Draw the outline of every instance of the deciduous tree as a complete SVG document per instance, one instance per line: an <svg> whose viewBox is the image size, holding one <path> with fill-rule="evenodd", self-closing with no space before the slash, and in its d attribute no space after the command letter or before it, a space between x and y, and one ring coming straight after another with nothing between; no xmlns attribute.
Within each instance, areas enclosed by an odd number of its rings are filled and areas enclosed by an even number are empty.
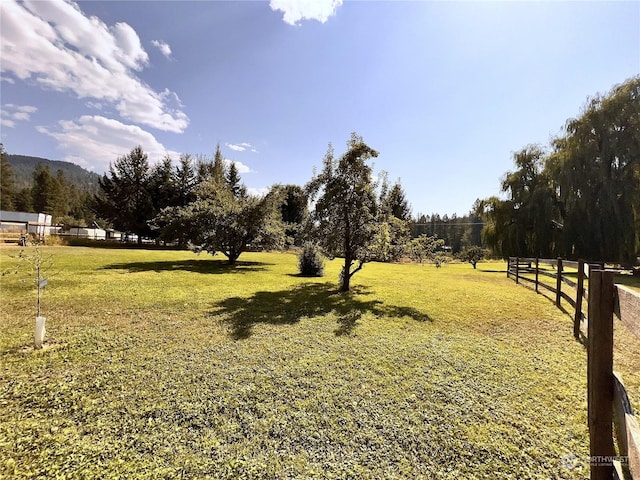
<svg viewBox="0 0 640 480"><path fill-rule="evenodd" d="M483 248L479 246L470 246L462 249L462 250L459 254L459 258L463 261L467 262L472 264L473 268L476 269L477 263L484 259L485 255L485 252Z"/></svg>
<svg viewBox="0 0 640 480"><path fill-rule="evenodd" d="M196 252L205 251L213 255L219 252L227 257L229 264L235 264L239 256L249 247L272 248L284 245L284 232L279 209L280 198L274 195L261 197L248 194L236 195L224 174L221 180L212 176L195 187L195 200L184 206L165 208L152 222L158 228L171 232L182 231L186 236Z"/></svg>
<svg viewBox="0 0 640 480"><path fill-rule="evenodd" d="M616 87L606 95L597 95L588 101L580 116L567 122L563 134L552 142L552 152L547 156L539 147L529 146L514 155L517 170L507 173L502 183L502 189L507 195L506 200L494 197L482 201L481 208L484 220L483 239L497 254L528 256L557 256L612 261L630 265L635 263L640 252L640 77L636 77Z"/></svg>
<svg viewBox="0 0 640 480"><path fill-rule="evenodd" d="M633 264L640 251L640 77L636 77L612 89L607 95L597 95L589 100L579 117L568 121L565 128L565 134L553 141L553 151L547 163L547 170L554 181L559 203L563 228L563 242L561 252L562 256L615 261Z"/></svg>
<svg viewBox="0 0 640 480"><path fill-rule="evenodd" d="M438 259L438 252L444 245L445 241L434 236L429 236L425 234L421 234L421 235L411 240L408 245L407 252L410 258L414 261L421 263L428 260L435 261Z"/></svg>
<svg viewBox="0 0 640 480"><path fill-rule="evenodd" d="M516 171L506 173L502 182L502 191L508 195L506 199L492 197L478 204L478 209L482 210L485 226L483 233L483 241L497 253L506 256L514 255L547 257L553 255L557 239L555 226L558 218L554 192L549 178L544 169L545 152L538 146L530 145L513 155Z"/></svg>
<svg viewBox="0 0 640 480"><path fill-rule="evenodd" d="M330 254L343 257L344 261L340 279L340 291L346 292L350 290L350 281L352 276L359 271L370 258L371 253L370 246L376 230L376 222L378 203L375 184L372 178L372 170L366 161L378 156L378 152L367 145L359 135L353 133L347 144L347 151L336 160L333 149L330 145L323 161L323 170L314 176L306 186L306 190L311 200L315 202L315 207L311 215L311 223L316 241Z"/></svg>

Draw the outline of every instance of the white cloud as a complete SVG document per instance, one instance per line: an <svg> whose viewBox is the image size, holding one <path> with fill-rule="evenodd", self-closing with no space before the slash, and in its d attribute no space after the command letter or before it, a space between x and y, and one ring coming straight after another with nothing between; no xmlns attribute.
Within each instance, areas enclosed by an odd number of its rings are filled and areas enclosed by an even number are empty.
<svg viewBox="0 0 640 480"><path fill-rule="evenodd" d="M116 120L98 116L85 115L74 121L59 121L59 128L53 129L41 126L36 128L39 132L50 136L58 141L60 147L67 155L64 160L71 161L91 170L102 172L108 169L108 164L127 154L137 145L141 145L143 149L148 155L150 163L156 163L168 154L174 158L178 157L180 153L167 150L152 134L135 125L127 125Z"/></svg>
<svg viewBox="0 0 640 480"><path fill-rule="evenodd" d="M178 104L170 104L176 98L166 92L157 92L141 80L136 73L148 65L149 59L135 30L126 23L117 23L110 27L94 16L87 18L76 4L60 0L43 1L33 0L18 3L14 0L2 0L2 29L0 35L1 70L4 78L9 73L21 80L32 79L44 87L63 92L71 92L79 98L113 104L123 118L161 130L175 132L183 132L190 121Z"/></svg>
<svg viewBox="0 0 640 480"><path fill-rule="evenodd" d="M38 112L38 107L27 105L6 104L2 110L0 110L0 116L2 117L1 124L6 127L10 128L14 128L16 124L16 121L29 121L32 113Z"/></svg>
<svg viewBox="0 0 640 480"><path fill-rule="evenodd" d="M231 163L235 164L237 169L240 174L247 173L253 173L254 171L248 166L239 161L230 160L225 158L224 160L227 165Z"/></svg>
<svg viewBox="0 0 640 480"><path fill-rule="evenodd" d="M34 113L38 111L38 108L34 106L24 105L20 105L8 104L5 106L13 108L18 112L30 114L30 113Z"/></svg>
<svg viewBox="0 0 640 480"><path fill-rule="evenodd" d="M226 146L232 150L237 151L245 151L246 149L246 148L242 146L237 144L233 144L225 143Z"/></svg>
<svg viewBox="0 0 640 480"><path fill-rule="evenodd" d="M249 194L261 197L269 193L270 189L267 187L248 187L247 190Z"/></svg>
<svg viewBox="0 0 640 480"><path fill-rule="evenodd" d="M30 119L30 114L25 112L17 112L13 114L13 118L14 118L17 120L25 121Z"/></svg>
<svg viewBox="0 0 640 480"><path fill-rule="evenodd" d="M290 25L298 25L301 20L316 20L322 23L326 22L330 16L334 15L338 7L342 5L343 0L270 0L270 8L275 11L279 10L284 13L283 18L284 22Z"/></svg>
<svg viewBox="0 0 640 480"><path fill-rule="evenodd" d="M92 109L101 110L103 109L103 107L102 103L98 102L88 101L85 104L85 106Z"/></svg>
<svg viewBox="0 0 640 480"><path fill-rule="evenodd" d="M254 153L257 153L257 150L251 144L246 142L241 142L243 143L235 144L225 143L226 146L232 150L236 151L241 152L248 150L249 150Z"/></svg>
<svg viewBox="0 0 640 480"><path fill-rule="evenodd" d="M172 52L170 47L167 43L163 41L154 40L151 42L154 47L156 47L166 58L170 58Z"/></svg>

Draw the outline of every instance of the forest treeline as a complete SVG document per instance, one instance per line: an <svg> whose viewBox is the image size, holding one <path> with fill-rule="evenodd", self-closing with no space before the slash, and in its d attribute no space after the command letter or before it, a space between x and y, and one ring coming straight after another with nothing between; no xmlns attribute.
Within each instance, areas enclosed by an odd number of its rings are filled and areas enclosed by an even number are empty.
<svg viewBox="0 0 640 480"><path fill-rule="evenodd" d="M0 143L0 206L1 210L44 213L51 214L54 218L56 223L76 226L92 224L96 219L92 208L93 198L97 192L99 176L68 162L56 162L44 159L19 155L9 155ZM54 166L55 170L49 167Z"/></svg>
<svg viewBox="0 0 640 480"><path fill-rule="evenodd" d="M225 160L218 147L212 159L203 155L181 155L177 162L167 156L159 164L151 166L142 147L136 147L127 155L115 161L94 186L93 178L88 176L77 182L77 175L71 176L60 168L52 172L48 165L57 165L61 162L38 162L31 172L31 185L25 186L25 167L19 175L14 175L4 150L2 156L3 181L1 205L3 209L53 214L55 224L67 227L98 224L105 227L111 227L145 238L186 245L188 236L183 225L158 225L162 218L157 218L164 209L184 207L194 201L202 189L202 184L222 175L235 192L247 193L234 164ZM481 220L473 211L462 217L436 214L412 216L411 208L399 180L391 186L385 173L379 187L381 199L401 222L403 226L393 225L379 236L389 240L390 246L380 247L382 260L396 259L402 254L400 244L422 235L440 238L446 251L457 254L466 246L480 245ZM301 225L309 212L303 185L275 185L269 196L277 194L281 197L279 208L285 227L285 240L290 244L302 244ZM183 233L172 237L171 228Z"/></svg>
<svg viewBox="0 0 640 480"><path fill-rule="evenodd" d="M376 192L375 215L378 230L370 233L378 244L377 259L392 260L407 252L408 238L433 237L454 254L474 246L483 246L499 256L526 256L580 258L635 264L640 250L640 77L634 77L608 92L589 99L578 117L568 120L561 133L546 146L529 144L513 155L515 167L501 179L502 195L477 200L465 216L412 213L400 181L391 186L385 176L379 184L371 183ZM2 147L1 204L4 210L38 211L53 214L55 223L67 225L89 225L95 222L143 237L185 245L195 239L207 243L190 230L197 223L202 230L218 211L216 235L221 236L241 230L254 232L243 237L244 243L269 244L274 238L274 221L283 222L282 242L291 244L304 242L304 221L309 218L308 192L305 185L275 185L263 198L250 195L242 183L235 164L224 159L218 147L213 158L183 154L176 162L168 157L152 167L141 147L136 147L129 154L114 161L95 187L79 186L62 171L51 172L47 166L38 165L33 172L31 185L18 188ZM256 217L265 220L264 230L255 231ZM362 144L351 138L350 148ZM279 211L277 218L264 212ZM382 211L386 212L385 221L380 221Z"/></svg>

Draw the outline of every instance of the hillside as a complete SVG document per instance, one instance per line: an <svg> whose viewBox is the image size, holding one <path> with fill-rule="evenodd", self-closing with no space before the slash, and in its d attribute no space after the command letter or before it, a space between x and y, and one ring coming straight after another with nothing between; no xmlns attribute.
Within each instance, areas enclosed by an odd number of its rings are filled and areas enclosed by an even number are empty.
<svg viewBox="0 0 640 480"><path fill-rule="evenodd" d="M16 187L19 189L25 188L30 186L32 182L32 175L38 164L48 166L52 175L55 175L58 170L62 170L67 180L76 186L79 190L84 191L96 192L98 188L98 183L99 175L70 162L53 160L37 157L11 154L7 154L8 161L12 168L14 175Z"/></svg>

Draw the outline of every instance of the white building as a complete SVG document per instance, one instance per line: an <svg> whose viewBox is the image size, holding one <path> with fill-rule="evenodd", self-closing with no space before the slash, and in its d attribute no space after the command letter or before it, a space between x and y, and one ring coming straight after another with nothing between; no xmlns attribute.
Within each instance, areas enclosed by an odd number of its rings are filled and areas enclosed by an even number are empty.
<svg viewBox="0 0 640 480"><path fill-rule="evenodd" d="M106 230L100 228L82 227L72 227L69 231L65 236L70 237L83 238L97 240L104 240L107 238L107 234Z"/></svg>
<svg viewBox="0 0 640 480"><path fill-rule="evenodd" d="M58 233L58 228L52 225L52 216L42 213L17 212L0 210L0 232L4 234L17 234L17 235L29 233L35 235L42 240L47 235Z"/></svg>

